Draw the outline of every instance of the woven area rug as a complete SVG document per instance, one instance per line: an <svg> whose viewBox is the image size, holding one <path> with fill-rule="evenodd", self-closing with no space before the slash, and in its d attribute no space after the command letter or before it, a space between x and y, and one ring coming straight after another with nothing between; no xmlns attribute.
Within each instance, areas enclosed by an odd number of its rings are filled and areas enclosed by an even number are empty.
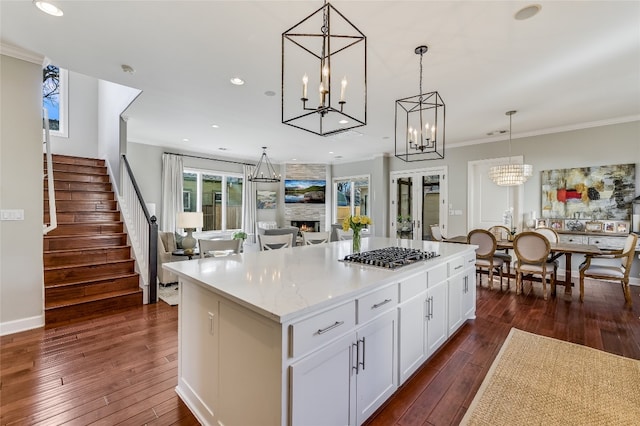
<svg viewBox="0 0 640 426"><path fill-rule="evenodd" d="M178 284L173 284L166 286L158 286L158 298L168 304L172 306L178 305L179 301L179 297Z"/></svg>
<svg viewBox="0 0 640 426"><path fill-rule="evenodd" d="M619 356L583 346L533 334L512 328L507 338L462 421L464 425L640 425L640 361Z"/></svg>

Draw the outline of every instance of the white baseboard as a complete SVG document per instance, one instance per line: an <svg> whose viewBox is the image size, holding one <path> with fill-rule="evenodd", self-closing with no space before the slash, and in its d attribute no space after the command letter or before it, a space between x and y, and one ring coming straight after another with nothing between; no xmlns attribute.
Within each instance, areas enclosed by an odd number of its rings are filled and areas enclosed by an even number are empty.
<svg viewBox="0 0 640 426"><path fill-rule="evenodd" d="M45 322L44 319L44 315L40 315L38 316L0 323L0 336L4 336L10 334L29 330L37 328L44 327Z"/></svg>

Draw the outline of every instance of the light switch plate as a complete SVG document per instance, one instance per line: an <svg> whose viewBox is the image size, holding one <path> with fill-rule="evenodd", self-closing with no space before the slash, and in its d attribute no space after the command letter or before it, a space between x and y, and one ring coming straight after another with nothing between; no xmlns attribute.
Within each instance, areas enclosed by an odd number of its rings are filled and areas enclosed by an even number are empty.
<svg viewBox="0 0 640 426"><path fill-rule="evenodd" d="M20 221L24 220L24 210L22 209L3 209L0 213L0 220L5 221Z"/></svg>

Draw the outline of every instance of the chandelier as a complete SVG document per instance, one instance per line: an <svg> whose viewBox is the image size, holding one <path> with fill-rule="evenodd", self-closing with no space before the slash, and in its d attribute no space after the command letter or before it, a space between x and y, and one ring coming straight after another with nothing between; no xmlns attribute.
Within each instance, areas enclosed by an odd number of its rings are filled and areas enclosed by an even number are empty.
<svg viewBox="0 0 640 426"><path fill-rule="evenodd" d="M322 136L330 135L366 125L367 93L366 66L366 36L326 0L323 6L282 34L282 123Z"/></svg>
<svg viewBox="0 0 640 426"><path fill-rule="evenodd" d="M428 50L428 46L422 45L415 48L414 52L420 56L419 95L396 100L395 125L395 156L407 162L439 159L443 159L445 154L445 104L437 91L426 93L422 92L423 68L423 56Z"/></svg>
<svg viewBox="0 0 640 426"><path fill-rule="evenodd" d="M492 181L498 185L503 186L515 186L524 184L532 174L532 165L517 163L512 163L511 149L512 129L512 117L517 111L513 110L505 113L509 116L510 125L509 126L509 164L502 164L491 167L489 171L489 176Z"/></svg>
<svg viewBox="0 0 640 426"><path fill-rule="evenodd" d="M273 183L281 181L281 175L277 174L276 173L274 168L267 156L266 151L266 147L262 147L263 151L261 156L252 174L248 179L250 182Z"/></svg>

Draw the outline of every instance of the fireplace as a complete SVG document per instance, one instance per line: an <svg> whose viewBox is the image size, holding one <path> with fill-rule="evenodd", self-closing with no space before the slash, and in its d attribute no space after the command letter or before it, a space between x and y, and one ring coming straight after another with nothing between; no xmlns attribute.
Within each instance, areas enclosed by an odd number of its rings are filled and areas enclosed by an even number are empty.
<svg viewBox="0 0 640 426"><path fill-rule="evenodd" d="M320 232L320 221L308 220L291 220L291 226L298 227L300 232Z"/></svg>

